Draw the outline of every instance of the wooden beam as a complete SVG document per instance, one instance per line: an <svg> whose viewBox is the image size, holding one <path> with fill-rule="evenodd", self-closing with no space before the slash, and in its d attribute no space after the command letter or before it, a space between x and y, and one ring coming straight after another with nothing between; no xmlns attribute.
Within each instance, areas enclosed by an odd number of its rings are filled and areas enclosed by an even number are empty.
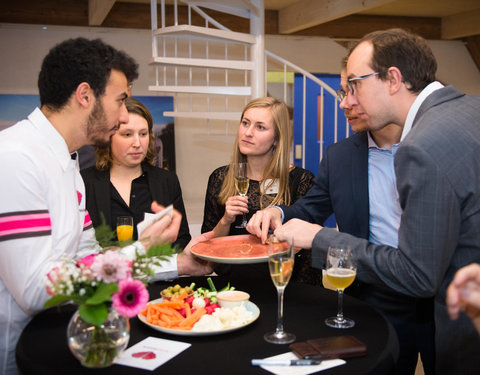
<svg viewBox="0 0 480 375"><path fill-rule="evenodd" d="M475 35L477 36L473 36L465 38L464 41L466 44L466 46L472 57L476 65L478 70L480 71L480 35Z"/></svg>
<svg viewBox="0 0 480 375"><path fill-rule="evenodd" d="M293 33L293 35L316 36L322 36L339 39L359 39L369 32L397 27L402 28L422 36L426 39L440 39L441 35L441 18L419 17L402 17L384 16L362 15L351 15L310 28Z"/></svg>
<svg viewBox="0 0 480 375"><path fill-rule="evenodd" d="M116 1L117 0L89 0L88 6L89 24L91 26L100 26L103 22L109 13Z"/></svg>
<svg viewBox="0 0 480 375"><path fill-rule="evenodd" d="M127 28L150 29L150 5L139 3L126 3L117 1L103 23L102 27ZM249 21L243 18L218 12L213 10L205 10L209 15L218 20L232 31L246 33L250 33L250 26ZM265 34L278 34L278 11L272 10L265 10ZM178 20L179 24L188 24L188 7L184 6L178 6ZM166 4L166 25L169 26L173 25L174 13L173 6ZM192 11L191 16L192 25L199 26L205 26L205 21L197 13ZM157 11L160 12L160 6Z"/></svg>
<svg viewBox="0 0 480 375"><path fill-rule="evenodd" d="M396 0L302 0L279 11L279 32L283 34L288 34L311 27L359 12L387 4Z"/></svg>
<svg viewBox="0 0 480 375"><path fill-rule="evenodd" d="M0 22L28 24L54 25L87 26L88 20L88 10L87 1L71 0L64 0L60 2L57 0L16 0L14 1L0 1Z"/></svg>
<svg viewBox="0 0 480 375"><path fill-rule="evenodd" d="M475 10L444 17L442 19L442 39L453 39L471 36L480 34L480 8Z"/></svg>
<svg viewBox="0 0 480 375"><path fill-rule="evenodd" d="M150 29L151 25L150 4L138 3L125 3L117 1L102 24L102 27L123 28ZM158 7L158 12L160 12L160 7ZM173 19L173 9L172 11L172 21ZM160 14L157 18L160 19Z"/></svg>

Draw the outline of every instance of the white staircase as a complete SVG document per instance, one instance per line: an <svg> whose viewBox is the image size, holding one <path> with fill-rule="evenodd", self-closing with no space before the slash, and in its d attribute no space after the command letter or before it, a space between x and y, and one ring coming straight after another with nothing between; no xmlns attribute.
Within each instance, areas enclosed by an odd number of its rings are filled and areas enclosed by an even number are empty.
<svg viewBox="0 0 480 375"><path fill-rule="evenodd" d="M321 95L335 95L334 90L318 78L286 60L265 50L264 31L264 7L263 0L185 0L180 2L188 5L188 14L182 17L188 19L186 23L179 24L180 15L177 0L173 0L173 25L166 25L166 16L165 0L160 1L160 26L157 17L157 0L151 0L152 48L152 58L151 63L155 65L155 84L149 86L149 90L174 95L174 112L165 112L165 116L213 120L222 120L231 121L239 122L243 107L250 99L267 95L266 71L282 71L284 75L284 87L282 100L286 101L287 93L287 73L293 71L301 74L321 86ZM211 17L201 7L242 17L250 24L250 34L233 32ZM193 12L202 17L205 23L204 27L192 25ZM295 103L295 106L301 106L305 118L305 103ZM322 107L321 129L323 129L323 105ZM333 110L337 113L337 101ZM320 149L320 160L324 150ZM303 140L303 161L305 149ZM303 132L305 138L305 122Z"/></svg>

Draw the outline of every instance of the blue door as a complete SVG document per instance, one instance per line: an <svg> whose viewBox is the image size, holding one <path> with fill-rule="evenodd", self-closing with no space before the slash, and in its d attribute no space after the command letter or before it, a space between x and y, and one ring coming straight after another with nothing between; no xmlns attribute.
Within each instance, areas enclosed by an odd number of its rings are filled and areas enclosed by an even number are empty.
<svg viewBox="0 0 480 375"><path fill-rule="evenodd" d="M302 106L304 93L306 97L305 109L305 160L304 167L316 175L320 164L321 154L330 145L337 141L347 137L351 133L351 129L347 126L343 110L339 108L335 98L325 90L323 90L323 97L321 88L318 84L300 74L296 74L294 80L294 111L293 115L294 125L294 162L296 166L303 167L303 153L303 133L304 123ZM334 90L340 89L340 75L322 74L313 74L318 78L327 84ZM332 227L336 226L335 220L332 214L325 224L325 226ZM320 117L322 110L324 115L322 124ZM335 131L335 112L337 119L337 128Z"/></svg>

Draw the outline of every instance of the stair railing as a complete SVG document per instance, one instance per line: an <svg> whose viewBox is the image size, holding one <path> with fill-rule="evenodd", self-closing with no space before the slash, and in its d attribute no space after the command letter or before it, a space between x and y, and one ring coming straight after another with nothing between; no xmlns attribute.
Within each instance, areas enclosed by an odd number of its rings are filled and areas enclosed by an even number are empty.
<svg viewBox="0 0 480 375"><path fill-rule="evenodd" d="M303 81L303 102L294 104L302 107L302 166L305 167L306 117L307 110L305 97L306 93L306 82L307 78L320 87L319 120L319 132L320 150L319 159L323 159L324 145L324 94L331 95L336 98L336 93L330 86L309 72L270 51L264 50L264 63L262 69L252 62L252 52L248 55L248 46L253 45L258 41L257 36L233 32L211 17L196 5L188 4L188 31L192 34L188 41L188 57L182 58L177 56L177 37L174 36L174 57L167 60L166 36L162 35L162 63L155 66L155 73L156 85L148 88L158 87L161 82L159 68L163 69L163 85L168 89L167 80L167 65L174 66L174 86L178 85L178 70L175 62L188 67L189 61L195 66L205 68L206 72L206 86L210 88L210 69L224 69L225 73L224 78L225 88L221 93L216 86L203 91L206 96L206 111L199 113L193 111L193 95L202 93L200 89L195 93L195 86L192 86L193 79L192 66L188 68L188 78L190 89L185 89L184 93L189 95L189 110L184 112L178 111L178 93L183 93L179 90L174 93L174 112L165 112L165 116L206 119L209 126L209 119L214 118L225 120L228 133L228 121L239 121L241 110L249 98L258 97L253 93L263 91L259 89L245 89L249 86L248 72L256 69L264 74L252 74L250 85L258 84L258 80L253 77L261 77L265 88L267 87L267 79L265 73L269 67L281 65L284 73L283 100L287 102L287 71L301 74ZM212 35L225 42L224 60L209 59L209 42L198 38L200 34L196 35L197 27L191 25L191 9L205 19L205 27ZM159 59L157 38L159 34L157 19L157 0L151 0L152 50L153 62ZM238 86L228 91L230 70L243 70L245 90ZM210 112L210 95L217 95L223 93L225 102L225 112ZM229 43L244 44L243 60L228 60L228 49ZM195 39L205 41L205 59L194 58L192 52L192 43ZM229 108L229 95L244 96L244 105L236 110ZM334 116L334 142L338 141L338 122L337 118L338 108L338 103L336 99L333 106ZM165 1L161 0L161 29L166 30L165 13ZM174 26L178 26L178 17L177 0L174 0ZM347 137L349 133L348 123L345 122ZM208 27L212 24L216 29ZM228 39L231 35L233 39Z"/></svg>

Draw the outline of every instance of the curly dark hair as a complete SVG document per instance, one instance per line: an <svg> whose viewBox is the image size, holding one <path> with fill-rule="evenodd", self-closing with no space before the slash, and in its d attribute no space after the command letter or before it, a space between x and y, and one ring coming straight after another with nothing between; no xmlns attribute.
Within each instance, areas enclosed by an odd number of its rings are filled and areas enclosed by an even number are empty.
<svg viewBox="0 0 480 375"><path fill-rule="evenodd" d="M120 71L124 73L129 83L138 78L138 65L132 57L106 44L101 39L90 40L83 38L76 38L67 40L58 44L51 49L43 61L38 80L38 85L41 105L46 106L53 111L61 110L81 82L88 82L97 98L103 95L112 69Z"/></svg>
<svg viewBox="0 0 480 375"><path fill-rule="evenodd" d="M402 74L402 79L406 84L407 89L414 93L418 93L424 89L427 85L434 81L437 69L437 63L432 51L425 39L417 35L398 28L372 32L367 34L359 41L349 46L348 57L361 42L368 42L372 43L374 49L372 59L370 63L371 68L376 72L380 72L379 78L385 80L387 68L394 66L398 68Z"/></svg>

